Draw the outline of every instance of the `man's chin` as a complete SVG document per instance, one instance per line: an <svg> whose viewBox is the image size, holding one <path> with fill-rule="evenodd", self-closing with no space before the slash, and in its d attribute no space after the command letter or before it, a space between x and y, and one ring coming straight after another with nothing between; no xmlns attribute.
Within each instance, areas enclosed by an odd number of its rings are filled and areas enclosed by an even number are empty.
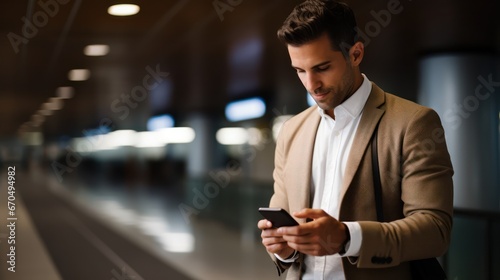
<svg viewBox="0 0 500 280"><path fill-rule="evenodd" d="M316 102L316 103L320 109L324 110L326 112L331 110L333 109L329 106L323 103L320 103Z"/></svg>

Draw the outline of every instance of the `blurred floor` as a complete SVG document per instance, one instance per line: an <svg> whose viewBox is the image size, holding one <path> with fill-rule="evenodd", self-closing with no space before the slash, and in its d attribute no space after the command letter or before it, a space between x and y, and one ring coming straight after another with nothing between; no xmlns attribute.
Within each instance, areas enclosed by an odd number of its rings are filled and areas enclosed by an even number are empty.
<svg viewBox="0 0 500 280"><path fill-rule="evenodd" d="M15 214L12 220L8 220L8 212L7 197L3 194L7 194L7 180L2 180L0 186L1 196L0 207L0 220L2 223L2 227L0 231L0 269L0 279L20 280L27 279L42 279L59 280L61 278L43 242L38 234L28 213L21 197L17 194L13 202L16 209L12 208ZM9 225L11 221L15 221L15 227L12 232L9 227L3 226L3 223ZM15 246L15 250L11 250L11 246ZM15 259L11 259L9 255L13 255ZM15 264L10 262L15 260ZM7 177L1 176L2 179Z"/></svg>
<svg viewBox="0 0 500 280"><path fill-rule="evenodd" d="M18 227L16 232L17 246L17 272L7 272L4 239L8 234L4 225L0 231L1 245L1 279L180 279L278 279L275 268L262 246L255 226L258 219L257 207L268 200L265 194L257 199L244 187L227 187L203 209L195 207L191 196L187 195L196 183L184 182L182 186L135 186L111 183L93 178L92 184L70 178L60 183L52 173L31 167L29 171L16 173ZM181 214L180 205L197 212L188 217ZM1 188L2 198L7 191L3 179ZM6 209L6 199L1 199L0 206ZM6 221L4 210L0 221ZM228 216L219 215L220 211L225 212ZM23 199L26 209L20 204Z"/></svg>

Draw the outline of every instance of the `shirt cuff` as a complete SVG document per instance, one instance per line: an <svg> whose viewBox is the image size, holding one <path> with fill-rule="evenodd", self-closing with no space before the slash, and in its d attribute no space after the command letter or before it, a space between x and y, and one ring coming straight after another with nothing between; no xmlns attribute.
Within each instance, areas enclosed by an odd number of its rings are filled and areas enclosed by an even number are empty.
<svg viewBox="0 0 500 280"><path fill-rule="evenodd" d="M360 224L357 222L343 222L348 228L349 229L350 237L350 241L346 244L345 249L345 253L341 255L344 257L355 257L359 256L360 248L361 250L362 238L362 233Z"/></svg>
<svg viewBox="0 0 500 280"><path fill-rule="evenodd" d="M293 255L290 257L286 259L282 259L278 254L274 254L276 258L280 261L284 263L292 263L296 261L299 257L298 251L294 251Z"/></svg>

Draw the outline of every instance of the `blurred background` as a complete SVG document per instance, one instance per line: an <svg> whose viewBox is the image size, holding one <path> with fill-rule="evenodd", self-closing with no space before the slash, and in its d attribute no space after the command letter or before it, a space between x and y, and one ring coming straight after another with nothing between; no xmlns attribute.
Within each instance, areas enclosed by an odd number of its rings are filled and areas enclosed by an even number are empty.
<svg viewBox="0 0 500 280"><path fill-rule="evenodd" d="M276 38L276 31L298 1L280 0L225 0L133 1L32 0L28 1L3 1L0 8L0 225L0 275L5 279L277 279L276 270L262 246L256 224L260 218L257 208L268 204L272 191L272 178L275 138L281 124L312 104L290 64L286 49ZM367 1L345 0L356 12L361 37L367 48L361 71L384 90L435 109L441 117L455 170L455 213L451 247L440 260L450 279L500 279L500 233L500 66L498 56L500 45L500 2L493 0L445 0L441 1L381 0Z"/></svg>

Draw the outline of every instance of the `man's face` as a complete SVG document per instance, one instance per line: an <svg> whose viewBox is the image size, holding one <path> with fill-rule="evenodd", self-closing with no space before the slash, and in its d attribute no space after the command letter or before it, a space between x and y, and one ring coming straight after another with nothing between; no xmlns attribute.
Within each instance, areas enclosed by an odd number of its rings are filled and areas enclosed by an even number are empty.
<svg viewBox="0 0 500 280"><path fill-rule="evenodd" d="M356 71L350 62L343 56L342 52L333 50L331 43L327 34L325 34L314 40L300 46L294 46L288 45L288 49L291 60L292 67L296 69L299 77L304 86L311 95L321 109L325 110L329 115L333 117L333 109L351 96L357 89L355 79Z"/></svg>

